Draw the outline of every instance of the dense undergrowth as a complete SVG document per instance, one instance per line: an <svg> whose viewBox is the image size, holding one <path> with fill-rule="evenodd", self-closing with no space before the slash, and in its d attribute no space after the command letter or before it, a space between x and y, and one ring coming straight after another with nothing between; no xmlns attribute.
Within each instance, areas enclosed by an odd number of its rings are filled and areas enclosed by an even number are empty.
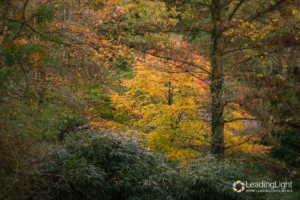
<svg viewBox="0 0 300 200"><path fill-rule="evenodd" d="M194 159L187 162L181 162L166 158L163 154L152 151L145 146L145 141L141 139L133 132L115 132L111 130L97 130L86 126L78 131L66 133L63 140L54 145L49 145L47 151L39 151L39 158L36 158L37 163L32 162L34 167L30 174L23 168L27 182L26 196L17 192L17 182L21 182L22 175L7 175L2 177L1 182L6 186L13 181L14 193L3 193L11 188L2 187L1 198L8 199L32 198L37 199L101 199L105 200L134 199L176 199L180 200L207 199L276 199L276 195L270 197L265 194L253 193L237 193L232 190L232 184L237 180L271 180L270 176L261 174L263 170L259 171L249 169L241 160L227 159L219 163L215 157L198 154Z"/></svg>
<svg viewBox="0 0 300 200"><path fill-rule="evenodd" d="M240 180L245 178L245 174L242 173L243 169L242 164L234 161L227 160L221 163L217 162L216 158L212 157L203 157L199 154L193 161L185 163L181 163L175 160L171 160L160 154L151 151L145 148L143 140L139 139L131 133L117 133L110 131L100 131L87 129L83 131L72 132L66 135L64 141L50 147L42 156L28 179L28 191L32 190L31 196L36 199L120 199L231 199L253 199L250 195L234 193L232 189L232 183L236 180ZM6 196L2 191L1 196L5 199L16 199L25 197L17 193ZM10 177L6 176L0 181L5 184L8 184L9 180L22 177ZM13 187L17 186L12 184Z"/></svg>
<svg viewBox="0 0 300 200"><path fill-rule="evenodd" d="M77 0L48 1L41 0L0 1L0 199L8 200L87 199L114 200L181 200L212 199L295 200L300 198L299 139L300 125L299 82L299 48L293 45L299 45L297 27L300 18L298 1L280 1L268 10L271 1L241 1L237 6L235 1L227 1L226 6L221 5L221 1L200 1L220 5L211 7L193 2L175 5L175 1ZM217 104L212 102L215 67L211 59L215 51L210 51L212 43L211 8L220 8L228 20L215 22L224 31L216 48L225 45L217 60L222 61L221 75L224 88L219 90L222 94L219 99L224 105L217 119L223 127L221 147L224 154L211 154L210 148L214 145L211 114ZM233 183L238 180L251 182L260 181L293 181L293 193L260 193L244 191L239 193L233 191ZM245 128L244 118L254 121L255 125L249 129ZM263 6L267 9L264 16L257 14ZM253 15L258 20L247 22L249 15ZM194 24L196 18L200 23ZM198 29L205 30L201 34Z"/></svg>

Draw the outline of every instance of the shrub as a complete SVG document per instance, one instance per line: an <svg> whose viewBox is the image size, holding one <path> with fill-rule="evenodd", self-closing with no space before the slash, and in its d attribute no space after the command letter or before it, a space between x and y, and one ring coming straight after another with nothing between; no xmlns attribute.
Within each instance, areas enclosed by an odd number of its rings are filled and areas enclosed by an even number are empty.
<svg viewBox="0 0 300 200"><path fill-rule="evenodd" d="M299 131L292 129L289 130L285 130L284 133L279 133L272 132L273 136L276 137L280 145L274 145L270 152L272 156L273 157L283 161L290 166L296 167L300 167L300 161L299 156L300 150L300 143L294 141L298 141L300 140L300 136Z"/></svg>
<svg viewBox="0 0 300 200"><path fill-rule="evenodd" d="M47 170L48 174L45 178L51 181L52 185L48 187L47 196L52 196L52 199L103 199L140 199L147 196L147 192L151 196L150 191L147 185L147 177L154 173L154 156L150 153L142 148L138 138L133 137L129 134L125 134L121 136L112 132L103 132L91 131L88 134L80 132L74 133L66 136L64 144L53 147L53 152L52 157L53 161L43 166L43 170Z"/></svg>
<svg viewBox="0 0 300 200"><path fill-rule="evenodd" d="M86 133L82 132L70 133L62 144L53 147L50 161L42 167L45 181L52 183L47 187L46 194L40 194L39 199L80 199L123 200L152 199L158 200L175 199L181 200L196 199L251 199L248 193L238 194L232 191L232 183L239 180L245 180L242 174L242 167L229 161L219 162L213 157L208 156L204 158L199 155L194 161L187 163L179 163L179 161L166 159L163 155L148 151L143 146L143 141L128 133L119 134L107 131L100 132L88 130Z"/></svg>
<svg viewBox="0 0 300 200"><path fill-rule="evenodd" d="M197 158L190 162L180 164L176 166L170 167L170 164L154 176L150 177L155 181L158 182L165 194L165 198L161 199L192 200L197 199L206 200L210 199L214 200L221 199L219 200L228 199L232 200L237 199L259 199L255 193L235 193L232 188L233 183L238 180L252 180L249 175L246 177L243 172L243 165L239 162L227 160L219 163L216 158L210 155L205 157L201 155L197 155Z"/></svg>
<svg viewBox="0 0 300 200"><path fill-rule="evenodd" d="M63 140L65 137L65 135L70 133L71 132L75 132L79 130L78 128L83 125L86 124L87 121L83 119L77 119L74 117L66 116L68 117L63 118L57 127L53 127L59 131L57 135L57 137L59 140Z"/></svg>

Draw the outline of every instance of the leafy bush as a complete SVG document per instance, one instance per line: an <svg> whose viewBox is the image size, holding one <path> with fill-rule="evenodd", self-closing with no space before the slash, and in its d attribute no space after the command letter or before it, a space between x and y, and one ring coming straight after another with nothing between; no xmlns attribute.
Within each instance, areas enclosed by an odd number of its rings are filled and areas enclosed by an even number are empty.
<svg viewBox="0 0 300 200"><path fill-rule="evenodd" d="M251 199L248 193L238 194L232 191L232 183L237 180L244 180L242 174L242 168L237 164L227 161L220 163L213 157L202 158L201 155L192 162L182 164L175 160L170 160L159 154L147 151L143 146L143 141L128 133L119 134L111 132L100 132L88 130L87 132L78 132L67 135L63 144L53 147L50 161L41 168L47 172L44 180L50 182L47 193L38 197L44 199L81 199L117 199L162 199L160 200L171 199L185 200L192 199L235 199L246 198Z"/></svg>
<svg viewBox="0 0 300 200"><path fill-rule="evenodd" d="M299 156L300 150L300 143L294 142L300 140L300 136L299 131L298 131L291 129L289 130L285 130L284 134L280 133L274 133L273 131L273 136L275 136L279 141L280 145L274 145L270 152L272 156L273 157L281 160L291 166L298 167L300 166L300 161Z"/></svg>
<svg viewBox="0 0 300 200"><path fill-rule="evenodd" d="M154 158L152 154L144 150L140 145L138 139L127 134L121 136L115 133L109 132L104 132L100 133L91 131L89 134L79 132L66 136L64 145L53 147L53 161L43 167L46 170L51 173L45 177L53 183L48 189L47 196L51 196L54 199L85 199L89 198L94 199L134 199L140 198L148 192L151 195L148 187L145 181L148 176L154 173Z"/></svg>
<svg viewBox="0 0 300 200"><path fill-rule="evenodd" d="M63 118L57 127L54 127L60 132L57 135L57 137L61 140L63 140L66 134L71 133L69 132L74 132L79 130L78 128L83 125L86 124L87 121L83 119L77 119L74 117L66 116L68 117Z"/></svg>
<svg viewBox="0 0 300 200"><path fill-rule="evenodd" d="M235 193L232 188L233 183L238 180L254 180L248 175L243 174L243 168L241 162L226 160L223 162L218 162L216 158L210 155L206 157L199 155L193 161L181 164L178 166L174 166L170 169L170 164L163 168L168 170L163 170L159 173L151 177L154 181L159 183L165 193L165 199L191 200L198 199L204 200L209 199L258 199L255 193Z"/></svg>

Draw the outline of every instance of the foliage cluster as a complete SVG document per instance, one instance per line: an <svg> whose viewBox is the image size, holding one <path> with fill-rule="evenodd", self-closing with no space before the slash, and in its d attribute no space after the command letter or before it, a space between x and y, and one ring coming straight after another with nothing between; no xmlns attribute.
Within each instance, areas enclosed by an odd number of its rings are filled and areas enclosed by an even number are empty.
<svg viewBox="0 0 300 200"><path fill-rule="evenodd" d="M126 8L122 7L115 1L64 1L24 0L20 1L6 0L0 2L0 94L0 123L1 151L0 162L1 186L0 191L1 195L19 195L15 199L29 198L37 191L42 189L39 181L32 182L30 177L34 177L40 158L48 148L49 144L63 139L64 135L71 131L76 131L78 127L89 121L97 121L100 117L109 118L114 115L110 110L109 101L105 96L114 79L109 75L112 68L112 64L115 58L127 62L126 49L122 46L111 42L117 39L116 31L118 22L126 12ZM101 94L95 103L95 95L90 93L96 90Z"/></svg>
<svg viewBox="0 0 300 200"><path fill-rule="evenodd" d="M299 66L300 0L214 0L178 1L164 0L158 1L140 0L136 1L118 0L49 0L5 0L0 2L0 183L0 198L7 199L232 199L283 199L283 195L278 194L234 193L231 184L237 180L265 180L299 176L299 150L300 110L299 97L300 75ZM245 120L256 122L255 127L246 128ZM126 130L126 132L116 133L108 130ZM132 134L130 129L138 130L139 134ZM242 159L228 161L228 157ZM295 197L286 194L286 199ZM267 145L275 145L271 149Z"/></svg>
<svg viewBox="0 0 300 200"><path fill-rule="evenodd" d="M155 57L149 55L136 61L133 67L134 74L134 78L122 80L122 85L126 91L122 93L115 93L111 95L113 105L116 107L117 113L123 113L128 112L135 116L131 120L136 127L141 127L139 130L147 133L148 145L155 150L165 152L170 158L185 159L191 158L195 153L201 152L207 155L211 141L209 126L209 96L208 85L196 78L200 78L207 81L207 76L202 74L200 70L196 69L192 72L198 76L194 77L186 73L183 69L175 67L176 62L171 62L166 63ZM252 135L243 135L242 133L250 130L245 130L243 121L236 121L231 123L227 123L224 132L225 148L229 149L226 155L230 156L235 154L240 155L240 152L255 155L265 155L270 147L258 144L256 141L262 139L253 133ZM236 105L231 105L225 108L226 116L224 120L229 120L233 118L252 117ZM196 54L193 60L207 69L210 64L202 57L197 57ZM185 44L179 40L178 45L184 48ZM154 127L147 131L143 127Z"/></svg>
<svg viewBox="0 0 300 200"><path fill-rule="evenodd" d="M177 161L167 159L163 156L143 147L143 140L138 138L132 133L117 133L109 131L86 130L85 132L81 131L75 132L67 136L63 144L53 147L50 153L51 157L47 164L43 165L41 170L47 175L43 178L49 182L49 187L45 190L48 194L41 194L45 199L48 195L52 199L152 199L231 199L252 198L251 196L235 194L231 188L233 181L245 178L242 172L243 166L228 160L221 164L212 156L204 158L199 154L193 161L181 164Z"/></svg>

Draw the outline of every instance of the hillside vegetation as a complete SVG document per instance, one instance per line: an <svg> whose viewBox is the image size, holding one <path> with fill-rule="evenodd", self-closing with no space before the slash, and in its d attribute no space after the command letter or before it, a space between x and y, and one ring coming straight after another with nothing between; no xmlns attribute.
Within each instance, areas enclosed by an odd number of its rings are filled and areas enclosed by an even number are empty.
<svg viewBox="0 0 300 200"><path fill-rule="evenodd" d="M58 199L144 200L249 199L300 199L300 194L300 39L300 0L293 0L193 0L189 1L157 0L71 0L2 0L0 4L0 144L0 199ZM249 183L274 182L292 182L292 187L262 188L269 191L250 190ZM239 181L247 185L243 188Z"/></svg>

